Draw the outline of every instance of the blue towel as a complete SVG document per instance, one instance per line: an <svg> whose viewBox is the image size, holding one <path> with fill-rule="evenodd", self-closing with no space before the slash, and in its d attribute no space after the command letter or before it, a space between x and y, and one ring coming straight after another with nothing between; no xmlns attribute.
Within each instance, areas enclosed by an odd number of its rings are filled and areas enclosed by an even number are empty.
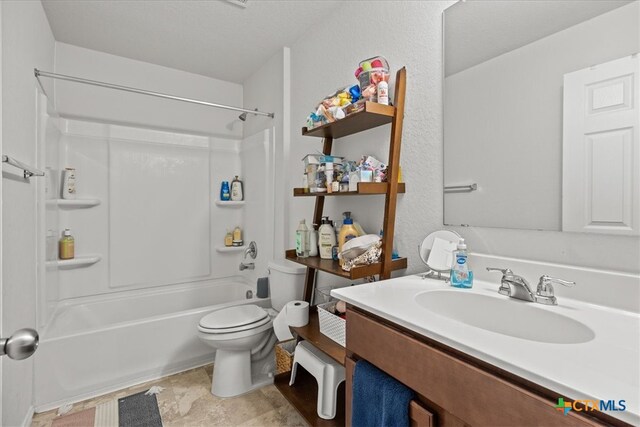
<svg viewBox="0 0 640 427"><path fill-rule="evenodd" d="M402 384L369 363L362 360L356 363L353 381L352 400L352 427L409 427L410 423L409 416L409 405L414 396L414 392Z"/></svg>

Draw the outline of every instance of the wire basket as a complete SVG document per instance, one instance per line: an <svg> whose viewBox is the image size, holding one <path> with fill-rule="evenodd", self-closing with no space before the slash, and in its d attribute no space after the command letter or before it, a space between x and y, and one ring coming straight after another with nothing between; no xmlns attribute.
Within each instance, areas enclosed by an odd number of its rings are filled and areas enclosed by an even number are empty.
<svg viewBox="0 0 640 427"><path fill-rule="evenodd" d="M276 343L275 349L276 367L276 373L279 374L291 371L292 367L294 354L294 350L296 345L296 341L294 338L290 340L284 341Z"/></svg>
<svg viewBox="0 0 640 427"><path fill-rule="evenodd" d="M335 301L322 304L318 304L317 309L319 318L320 332L337 343L344 347L346 344L346 320L327 311L327 308L335 304Z"/></svg>

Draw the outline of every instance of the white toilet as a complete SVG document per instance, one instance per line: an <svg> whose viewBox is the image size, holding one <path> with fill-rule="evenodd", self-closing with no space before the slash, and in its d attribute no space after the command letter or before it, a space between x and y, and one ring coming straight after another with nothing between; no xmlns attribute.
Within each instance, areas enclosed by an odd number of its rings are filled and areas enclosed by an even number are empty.
<svg viewBox="0 0 640 427"><path fill-rule="evenodd" d="M198 327L200 339L208 345L216 349L211 393L219 397L234 397L273 382L273 351L276 340L272 325L273 319L288 301L301 299L304 285L305 267L285 260L269 262L269 284L272 309L265 309L254 304L237 306L221 309L208 314L201 319Z"/></svg>

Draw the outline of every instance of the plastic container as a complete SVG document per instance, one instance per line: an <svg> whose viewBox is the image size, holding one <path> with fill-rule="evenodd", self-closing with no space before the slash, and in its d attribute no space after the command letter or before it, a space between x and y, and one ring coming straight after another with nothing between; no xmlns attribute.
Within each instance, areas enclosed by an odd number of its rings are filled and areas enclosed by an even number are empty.
<svg viewBox="0 0 640 427"><path fill-rule="evenodd" d="M363 99L370 101L377 102L377 86L380 81L388 81L390 68L386 59L380 55L361 61L355 74L357 79L358 79Z"/></svg>
<svg viewBox="0 0 640 427"><path fill-rule="evenodd" d="M342 346L346 346L346 320L334 314L327 310L330 306L335 306L335 301L322 304L318 304L317 308L319 319L319 326L320 332Z"/></svg>
<svg viewBox="0 0 640 427"><path fill-rule="evenodd" d="M453 253L454 257L454 262L451 271L451 279L450 277L451 286L459 288L471 288L473 284L473 273L469 270L467 260L467 247L464 239L461 238L457 246L457 250Z"/></svg>

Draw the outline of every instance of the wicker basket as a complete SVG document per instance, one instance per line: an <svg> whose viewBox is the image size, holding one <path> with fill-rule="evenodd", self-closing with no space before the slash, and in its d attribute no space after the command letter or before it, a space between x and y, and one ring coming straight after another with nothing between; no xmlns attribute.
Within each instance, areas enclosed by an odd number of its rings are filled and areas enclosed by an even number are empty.
<svg viewBox="0 0 640 427"><path fill-rule="evenodd" d="M330 305L335 305L335 301L322 304L318 304L317 307L319 317L320 331L323 334L344 347L346 344L345 332L346 328L346 320L338 316L337 316L326 310Z"/></svg>
<svg viewBox="0 0 640 427"><path fill-rule="evenodd" d="M296 344L296 340L294 339L276 343L275 347L276 367L276 373L279 374L291 371L293 362L293 355Z"/></svg>

